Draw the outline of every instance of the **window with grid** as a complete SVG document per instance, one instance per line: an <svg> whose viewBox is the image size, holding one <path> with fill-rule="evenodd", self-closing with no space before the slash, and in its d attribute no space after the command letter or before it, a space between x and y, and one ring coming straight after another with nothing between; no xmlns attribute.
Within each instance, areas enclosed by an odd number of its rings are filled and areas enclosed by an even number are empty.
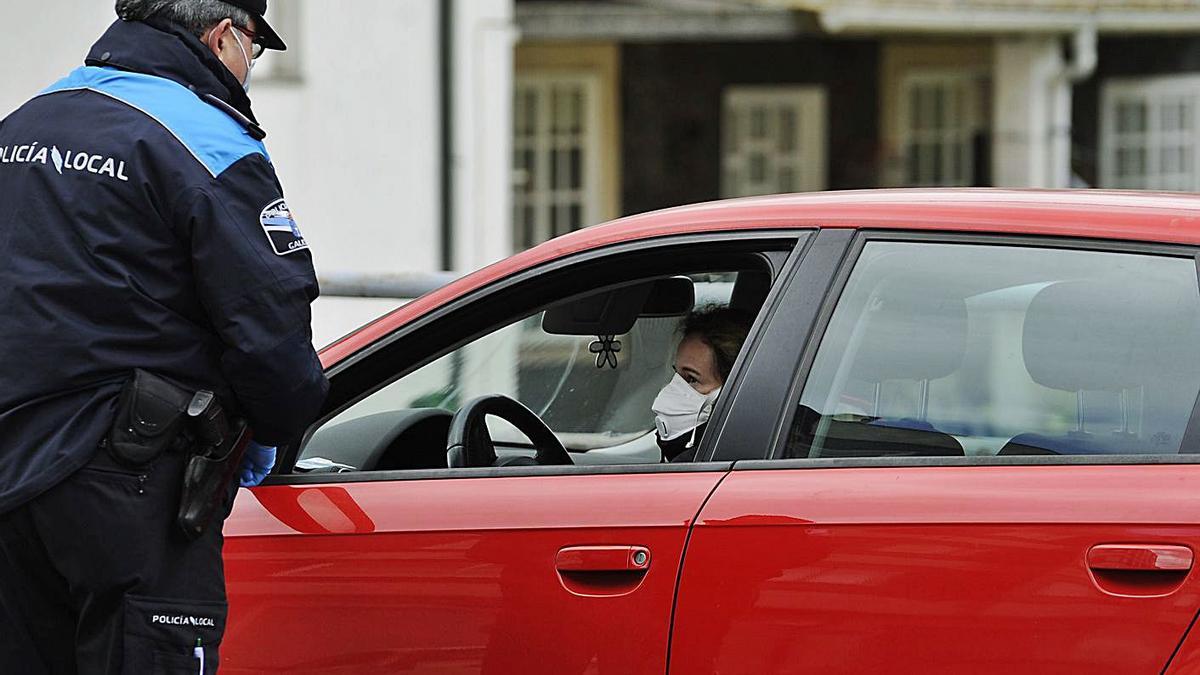
<svg viewBox="0 0 1200 675"><path fill-rule="evenodd" d="M901 95L901 145L903 149L904 183L913 186L971 186L975 181L975 139L983 125L983 84L980 77L967 73L913 73L904 78Z"/></svg>
<svg viewBox="0 0 1200 675"><path fill-rule="evenodd" d="M1193 76L1175 76L1154 79L1109 82L1105 87L1102 104L1102 141L1101 182L1104 187L1185 191L1200 191L1200 171L1196 157L1197 129L1197 104L1200 99L1200 78Z"/></svg>
<svg viewBox="0 0 1200 675"><path fill-rule="evenodd" d="M597 221L598 198L597 81L595 75L545 74L529 74L516 77L514 117L513 160L515 245L519 248L528 248L554 237L574 231Z"/></svg>
<svg viewBox="0 0 1200 675"><path fill-rule="evenodd" d="M827 187L826 148L826 95L823 87L733 87L725 91L723 106L722 196L729 197L822 190Z"/></svg>

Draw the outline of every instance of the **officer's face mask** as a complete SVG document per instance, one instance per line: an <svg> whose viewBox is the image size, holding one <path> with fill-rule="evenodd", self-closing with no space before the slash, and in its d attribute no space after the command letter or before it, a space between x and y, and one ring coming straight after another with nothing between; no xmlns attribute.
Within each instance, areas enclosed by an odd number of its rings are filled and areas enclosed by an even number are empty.
<svg viewBox="0 0 1200 675"><path fill-rule="evenodd" d="M251 86L251 78L255 63L242 44L242 40L234 35L234 40L237 44L242 54L246 64L246 74L245 79L242 85L244 90L249 93ZM253 39L236 26L230 26L235 30L250 39Z"/></svg>
<svg viewBox="0 0 1200 675"><path fill-rule="evenodd" d="M660 391L651 408L655 414L658 437L661 441L671 441L678 439L691 432L691 438L685 447L690 448L694 444L697 428L708 421L714 404L721 391L720 387L707 394L700 394L678 374Z"/></svg>

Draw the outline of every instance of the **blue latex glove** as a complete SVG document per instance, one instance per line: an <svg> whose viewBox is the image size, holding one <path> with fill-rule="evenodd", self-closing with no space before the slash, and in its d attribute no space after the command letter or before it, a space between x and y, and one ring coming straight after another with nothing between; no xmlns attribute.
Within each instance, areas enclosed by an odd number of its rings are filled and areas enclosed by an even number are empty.
<svg viewBox="0 0 1200 675"><path fill-rule="evenodd" d="M276 458L276 448L264 446L250 440L245 450L239 470L240 487L253 487L259 485L271 471L275 464Z"/></svg>

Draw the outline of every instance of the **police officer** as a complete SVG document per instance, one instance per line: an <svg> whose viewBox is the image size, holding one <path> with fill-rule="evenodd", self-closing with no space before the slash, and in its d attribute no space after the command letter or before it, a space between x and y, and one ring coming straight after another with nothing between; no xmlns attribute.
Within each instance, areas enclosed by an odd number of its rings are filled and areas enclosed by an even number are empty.
<svg viewBox="0 0 1200 675"><path fill-rule="evenodd" d="M310 304L318 292L310 252L284 198L247 95L255 59L265 49L285 49L284 43L263 18L266 0L118 0L116 20L77 69L0 121L0 674L215 672L226 616L220 523L231 502L199 539L190 540L175 523L186 452L177 446L135 466L101 447L117 410L119 394L135 370L147 371L189 390L210 390L252 426L255 441L242 467L243 485L261 480L275 459L273 447L294 441L317 415L329 388L311 344Z"/></svg>

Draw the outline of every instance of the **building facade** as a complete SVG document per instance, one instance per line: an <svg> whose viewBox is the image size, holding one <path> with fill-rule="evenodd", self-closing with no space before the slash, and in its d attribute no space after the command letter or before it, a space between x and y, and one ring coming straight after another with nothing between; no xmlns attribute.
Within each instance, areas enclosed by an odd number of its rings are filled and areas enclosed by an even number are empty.
<svg viewBox="0 0 1200 675"><path fill-rule="evenodd" d="M517 0L516 15L522 38L516 49L517 111L522 111L521 82L543 81L576 88L587 102L582 118L597 125L576 135L589 141L576 165L595 168L581 180L583 189L565 192L529 178L528 157L516 156L516 202L546 205L565 198L583 201L570 212L616 215L724 197L807 190L908 186L1092 187L1200 190L1199 136L1200 4L1191 0L671 0L652 2ZM529 227L530 213L517 210L514 220L518 241L531 231L558 233L561 227ZM518 118L515 135L523 146L552 147L554 142L532 139ZM555 129L556 118L540 128Z"/></svg>

